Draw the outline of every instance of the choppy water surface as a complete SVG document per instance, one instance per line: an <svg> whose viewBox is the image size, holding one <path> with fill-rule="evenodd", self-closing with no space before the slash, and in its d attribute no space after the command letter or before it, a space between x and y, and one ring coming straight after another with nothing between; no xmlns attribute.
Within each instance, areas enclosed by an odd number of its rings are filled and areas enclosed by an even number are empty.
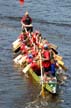
<svg viewBox="0 0 71 108"><path fill-rule="evenodd" d="M19 4L19 0L0 0L0 108L70 108L71 106L71 74L70 76L71 68L71 64L70 66L71 60L71 0L44 0L25 0L24 6L22 8ZM38 97L40 90L39 85L37 88L37 84L32 81L34 80L28 79L26 78L21 71L21 69L15 66L12 61L13 59L13 54L11 49L11 45L14 40L16 40L17 36L19 35L21 31L21 27L20 20L26 10L28 10L33 19L34 30L35 29L40 30L43 36L47 37L47 39L51 42L56 44L59 48L58 47L59 54L61 54L63 56L65 64L68 68L67 74L69 77L63 86L60 87L61 91L58 96L54 97L50 96L52 95L47 95L46 99L41 99L43 98Z"/></svg>

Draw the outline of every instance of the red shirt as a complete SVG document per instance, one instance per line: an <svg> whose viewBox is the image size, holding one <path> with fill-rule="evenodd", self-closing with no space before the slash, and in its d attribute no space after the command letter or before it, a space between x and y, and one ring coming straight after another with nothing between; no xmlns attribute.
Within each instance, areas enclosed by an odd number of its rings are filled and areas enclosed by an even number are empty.
<svg viewBox="0 0 71 108"><path fill-rule="evenodd" d="M25 44L23 43L20 48L21 51L26 54L28 53L28 51Z"/></svg>
<svg viewBox="0 0 71 108"><path fill-rule="evenodd" d="M24 38L24 36L25 35L21 34L20 33L19 38L22 42Z"/></svg>
<svg viewBox="0 0 71 108"><path fill-rule="evenodd" d="M34 50L32 51L33 57L36 57L38 54L38 52Z"/></svg>
<svg viewBox="0 0 71 108"><path fill-rule="evenodd" d="M28 63L32 63L33 62L33 58L28 58L27 56L27 59L26 59Z"/></svg>
<svg viewBox="0 0 71 108"><path fill-rule="evenodd" d="M32 62L31 67L33 70L37 70L36 69L40 70L40 68L37 64L36 62Z"/></svg>
<svg viewBox="0 0 71 108"><path fill-rule="evenodd" d="M35 43L36 45L37 41L37 37L35 33L32 35L32 39L33 43Z"/></svg>
<svg viewBox="0 0 71 108"><path fill-rule="evenodd" d="M42 61L42 66L47 68L50 67L51 64L50 59L50 52L48 51L44 51L43 53L43 57L49 60L46 60Z"/></svg>
<svg viewBox="0 0 71 108"><path fill-rule="evenodd" d="M31 24L32 22L32 18L29 16L23 16L21 20L21 22L22 22L27 25Z"/></svg>
<svg viewBox="0 0 71 108"><path fill-rule="evenodd" d="M25 44L23 43L20 48L21 52L23 50L25 50Z"/></svg>

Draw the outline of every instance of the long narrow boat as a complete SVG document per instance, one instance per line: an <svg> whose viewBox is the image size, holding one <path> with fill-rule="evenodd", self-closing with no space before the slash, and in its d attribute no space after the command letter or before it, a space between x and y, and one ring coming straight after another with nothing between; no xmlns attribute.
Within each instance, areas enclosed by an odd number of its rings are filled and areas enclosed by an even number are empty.
<svg viewBox="0 0 71 108"><path fill-rule="evenodd" d="M53 94L56 94L57 93L57 87L58 87L58 80L57 80L57 76L55 76L54 77L50 75L48 76L47 74L45 78L43 78L43 87L45 88L45 90L47 90L49 92ZM51 48L53 52L54 51L54 56L58 63L59 64L61 65L64 66L64 62L62 61L62 57L58 55L58 53L57 53L57 46L53 44L50 43L50 45L49 48ZM42 86L42 80L41 80L41 75L39 75L30 68L28 72L38 84L39 83ZM13 49L13 52L17 53L19 51L22 44L22 41L20 39L18 39L12 43L12 49ZM14 59L15 63L17 63L18 62L21 66L23 62L23 58L22 58L19 60L20 57L22 56L22 55L17 56L19 57ZM18 61L20 61L19 63ZM42 60L40 59L40 60ZM20 60L21 60L21 61ZM26 68L27 69L27 68Z"/></svg>
<svg viewBox="0 0 71 108"><path fill-rule="evenodd" d="M43 85L45 89L46 90L51 93L54 94L58 93L57 92L57 79L55 75L55 77L51 77L47 76L45 81L45 79L44 78ZM33 78L35 81L41 85L41 75L39 76L30 68L28 72ZM18 39L12 43L14 53L15 52L16 52L21 45L21 41Z"/></svg>
<svg viewBox="0 0 71 108"><path fill-rule="evenodd" d="M48 75L46 79L43 83L45 90L46 90L51 93L54 94L58 93L57 92L57 78L55 77L50 77ZM30 68L28 72L28 74L30 74L35 81L39 84L41 85L41 76L39 76Z"/></svg>

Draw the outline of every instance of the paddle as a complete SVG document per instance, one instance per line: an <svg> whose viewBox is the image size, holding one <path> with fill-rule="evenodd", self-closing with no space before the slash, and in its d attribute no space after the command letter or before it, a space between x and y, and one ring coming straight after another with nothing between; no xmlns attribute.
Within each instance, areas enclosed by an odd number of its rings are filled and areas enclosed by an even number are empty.
<svg viewBox="0 0 71 108"><path fill-rule="evenodd" d="M64 62L62 61L63 57L57 54L54 54L56 53L52 50L51 49L51 53L54 58L54 60L55 60L59 63L57 64L64 65Z"/></svg>
<svg viewBox="0 0 71 108"><path fill-rule="evenodd" d="M65 71L69 70L68 69L66 66L62 65L59 66Z"/></svg>
<svg viewBox="0 0 71 108"><path fill-rule="evenodd" d="M64 65L64 62L60 60L57 60L58 64L62 66Z"/></svg>
<svg viewBox="0 0 71 108"><path fill-rule="evenodd" d="M26 74L29 69L30 69L31 65L31 63L29 64L22 70L24 74L25 73Z"/></svg>
<svg viewBox="0 0 71 108"><path fill-rule="evenodd" d="M57 54L59 53L55 50L57 49L51 48L54 53Z"/></svg>
<svg viewBox="0 0 71 108"><path fill-rule="evenodd" d="M39 51L40 63L41 75L41 80L42 86L40 94L41 94L44 99L45 96L44 90L43 79L43 75L42 66L42 62L41 51Z"/></svg>
<svg viewBox="0 0 71 108"><path fill-rule="evenodd" d="M54 49L55 50L59 47L54 44L50 43L49 46L49 47Z"/></svg>
<svg viewBox="0 0 71 108"><path fill-rule="evenodd" d="M65 71L67 71L68 70L66 66L64 66L64 62L61 60L63 59L62 56L56 55L55 56L55 61L56 59L58 63L61 68Z"/></svg>
<svg viewBox="0 0 71 108"><path fill-rule="evenodd" d="M68 70L66 66L64 66L64 62L61 60L63 59L62 56L58 55L57 56L58 52L56 50L57 47L53 44L51 44L51 48L55 56L54 59L55 57L55 61L56 59L58 63L63 70L66 71ZM53 49L52 47L53 45Z"/></svg>
<svg viewBox="0 0 71 108"><path fill-rule="evenodd" d="M18 52L21 45L21 43L20 39L18 39L12 43L13 50L15 53Z"/></svg>
<svg viewBox="0 0 71 108"><path fill-rule="evenodd" d="M55 60L62 60L64 58L62 56L58 55L55 54L54 57Z"/></svg>
<svg viewBox="0 0 71 108"><path fill-rule="evenodd" d="M18 59L19 61L22 57L21 53L20 56L19 54L16 58L15 57L13 61L16 63L18 62Z"/></svg>
<svg viewBox="0 0 71 108"><path fill-rule="evenodd" d="M20 52L20 47L15 50L13 51L16 53Z"/></svg>
<svg viewBox="0 0 71 108"><path fill-rule="evenodd" d="M18 60L18 64L23 65L21 64L25 63L26 59L27 56L22 55L24 56L20 57L22 58Z"/></svg>

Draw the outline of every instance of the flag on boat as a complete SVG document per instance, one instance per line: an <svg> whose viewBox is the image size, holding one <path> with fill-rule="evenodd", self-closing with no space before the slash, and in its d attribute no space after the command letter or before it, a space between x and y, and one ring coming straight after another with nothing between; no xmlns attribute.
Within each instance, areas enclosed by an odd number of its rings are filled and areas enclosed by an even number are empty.
<svg viewBox="0 0 71 108"><path fill-rule="evenodd" d="M20 4L23 5L24 4L24 0L19 0Z"/></svg>

